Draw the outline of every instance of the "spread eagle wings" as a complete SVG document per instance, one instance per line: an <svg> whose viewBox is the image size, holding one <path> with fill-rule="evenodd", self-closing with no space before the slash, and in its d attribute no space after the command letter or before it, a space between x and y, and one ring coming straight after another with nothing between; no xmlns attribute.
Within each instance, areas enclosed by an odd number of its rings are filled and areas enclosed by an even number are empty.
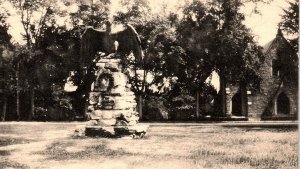
<svg viewBox="0 0 300 169"><path fill-rule="evenodd" d="M111 29L103 31L104 30L98 30L88 27L85 31L82 36L81 43L81 68L86 67L90 65L95 57L96 52L102 52L108 54L115 52L115 41L119 42L118 43L118 53L123 57L129 55L132 51L138 64L141 64L142 60L142 56L141 41L135 29L131 25L127 24L120 28L114 27Z"/></svg>

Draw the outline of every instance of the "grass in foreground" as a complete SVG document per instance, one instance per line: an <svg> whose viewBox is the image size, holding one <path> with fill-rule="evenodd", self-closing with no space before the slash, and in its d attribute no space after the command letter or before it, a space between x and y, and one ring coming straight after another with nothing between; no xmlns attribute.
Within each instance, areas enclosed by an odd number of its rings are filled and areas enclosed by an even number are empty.
<svg viewBox="0 0 300 169"><path fill-rule="evenodd" d="M176 168L228 168L232 169L237 168L282 168L286 169L291 168L297 168L298 164L297 150L298 144L298 137L296 129L281 130L273 129L254 130L245 128L227 128L216 126L151 126L145 139L117 139L95 138L82 138L78 139L72 138L69 134L65 137L59 137L54 133L65 132L71 134L75 126L58 124L62 126L47 126L48 130L41 132L39 128L33 129L37 132L49 137L34 138L33 142L46 141L45 146L38 149L26 150L27 158L33 162L25 163L29 160L18 161L18 160L13 161L9 158L14 156L15 153L22 153L21 149L10 152L5 152L1 155L8 159L4 162L0 160L0 164L4 164L7 166L19 165L17 168L106 168L138 168L142 169L149 168ZM22 139L33 139L26 133ZM48 124L40 123L41 126Z"/></svg>

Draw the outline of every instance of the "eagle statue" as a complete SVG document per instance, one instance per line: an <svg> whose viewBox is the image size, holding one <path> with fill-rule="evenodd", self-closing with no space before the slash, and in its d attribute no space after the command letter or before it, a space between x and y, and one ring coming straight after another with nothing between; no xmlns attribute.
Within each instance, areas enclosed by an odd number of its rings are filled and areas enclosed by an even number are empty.
<svg viewBox="0 0 300 169"><path fill-rule="evenodd" d="M128 55L132 52L134 56L137 63L141 64L142 60L142 56L141 41L136 31L132 26L128 24L122 25L113 25L109 22L106 22L106 30L99 30L89 27L85 31L82 36L81 41L81 68L90 66L92 62L95 58L95 54L98 52L102 52L106 54L109 54L117 52L119 56L124 57Z"/></svg>

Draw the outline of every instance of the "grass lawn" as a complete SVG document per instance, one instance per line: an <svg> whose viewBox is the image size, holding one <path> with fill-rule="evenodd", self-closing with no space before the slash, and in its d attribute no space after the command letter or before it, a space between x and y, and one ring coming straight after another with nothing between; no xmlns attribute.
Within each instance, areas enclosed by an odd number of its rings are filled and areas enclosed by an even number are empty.
<svg viewBox="0 0 300 169"><path fill-rule="evenodd" d="M264 169L279 168L285 169L298 167L298 133L297 129L246 128L226 127L211 125L157 125L150 126L147 134L144 139L130 139L125 137L120 139L92 138L76 138L72 136L75 129L80 123L39 123L13 122L11 123L0 123L0 168L13 169L11 168L24 169L30 168L43 169L121 169L184 169L219 168L227 168L231 169L240 168L244 169L251 168L266 168Z"/></svg>

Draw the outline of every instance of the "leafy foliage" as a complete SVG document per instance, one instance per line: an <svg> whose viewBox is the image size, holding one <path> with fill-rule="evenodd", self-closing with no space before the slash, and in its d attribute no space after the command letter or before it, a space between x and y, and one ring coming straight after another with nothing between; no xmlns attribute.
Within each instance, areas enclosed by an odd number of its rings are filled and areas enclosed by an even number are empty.
<svg viewBox="0 0 300 169"><path fill-rule="evenodd" d="M284 13L284 15L282 15L282 20L279 24L280 27L287 33L291 35L293 35L293 37L289 39L289 41L297 52L298 50L298 44L299 34L298 36L299 28L299 2L296 0L292 0L294 1L289 2L289 8L287 9L283 9Z"/></svg>
<svg viewBox="0 0 300 169"><path fill-rule="evenodd" d="M187 81L186 86L187 84L192 91L203 86L204 82L211 73L213 69L213 65L210 61L210 46L212 46L213 40L211 37L213 37L217 28L216 22L215 22L205 6L200 1L194 1L194 2L185 7L183 11L184 17L179 23L177 29L177 36L178 42L185 52L179 60L181 69L178 73L179 78L183 83Z"/></svg>
<svg viewBox="0 0 300 169"><path fill-rule="evenodd" d="M209 85L204 83L214 70L228 82L233 83L247 82L248 86L258 86L260 79L258 68L263 59L261 49L255 42L249 30L243 23L245 16L240 12L240 8L243 4L244 0L212 0L205 4L198 1L188 2L179 10L168 13L153 14L149 5L150 0L131 0L127 1L121 1L123 9L113 16L113 22L132 24L140 36L142 47L144 51L144 57L143 64L139 64L129 55L124 62L125 67L133 70L130 80L134 92L144 98L144 108L174 112L181 111L189 111L191 116L196 106L194 93L200 91L200 102L210 103L216 96L216 91ZM46 104L36 103L40 110L45 110L52 105L67 112L74 111L80 112L79 108L75 108L73 100L76 100L79 106L85 101L80 94L68 95L64 93L62 87L70 71L75 72L75 84L80 84L80 60L80 38L87 25L96 28L105 28L104 23L110 19L110 0L94 0L90 2L80 0L68 1L53 0L49 1L7 0L13 3L22 21L26 46L18 45L13 46L15 53L10 53L9 47L1 47L0 51L4 59L11 58L7 60L10 66L10 83L12 94L18 86L24 92L34 89L39 92L36 97ZM5 46L10 39L5 22L0 23L0 44ZM295 15L297 9L291 7L283 18L287 23L282 22L283 28L296 23L296 19L291 21L287 18ZM5 20L5 15L0 15L0 21ZM287 31L298 30L294 28L287 28ZM255 3L262 0L249 0ZM17 78L20 84L16 85ZM205 96L211 95L213 99ZM290 3L294 5L299 3Z"/></svg>

